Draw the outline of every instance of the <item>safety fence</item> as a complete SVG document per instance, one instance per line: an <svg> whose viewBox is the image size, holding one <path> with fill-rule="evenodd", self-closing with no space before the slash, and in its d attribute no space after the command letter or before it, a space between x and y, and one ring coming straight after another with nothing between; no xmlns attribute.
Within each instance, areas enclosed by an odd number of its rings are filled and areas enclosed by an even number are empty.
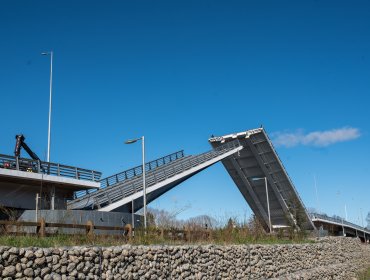
<svg viewBox="0 0 370 280"><path fill-rule="evenodd" d="M143 181L141 176L137 176L129 180L124 180L120 182L76 198L68 203L68 209L74 209L101 208L123 199L143 190ZM238 140L234 140L212 150L195 156L190 156L186 157L182 156L158 168L156 168L146 173L146 188L153 186L165 180L180 174L194 167L202 164L241 146Z"/></svg>
<svg viewBox="0 0 370 280"><path fill-rule="evenodd" d="M119 227L115 226L106 226L96 225L91 221L89 221L85 224L76 224L58 223L54 223L46 222L42 217L38 222L22 221L16 221L0 220L0 232L3 234L19 234L30 233L26 228L32 227L37 229L34 233L41 237L45 237L47 235L51 235L59 232L54 230L52 231L55 233L51 233L46 228L61 229L72 229L83 230L87 236L93 236L97 230L102 231L116 231L116 234L124 235L130 237L132 236L132 228L130 224L127 224L124 226Z"/></svg>
<svg viewBox="0 0 370 280"><path fill-rule="evenodd" d="M90 170L81 168L64 165L58 163L46 162L24 158L0 154L0 168L41 174L58 176L76 179L80 180L84 180L97 182L100 180L102 173L94 170Z"/></svg>
<svg viewBox="0 0 370 280"><path fill-rule="evenodd" d="M160 239L170 241L181 241L185 242L204 241L212 240L212 230L204 228L193 229L187 228L180 229L174 228L151 228L145 231L143 227L135 231L129 223L124 226L108 226L94 225L92 221L89 221L85 224L49 223L42 218L37 222L0 220L0 233L4 235L9 234L22 235L27 234L36 235L41 237L57 235L59 231L54 229L74 229L79 231L78 235L86 235L90 237L94 236L98 230L100 231L99 235L104 235L123 236L127 238L127 241L131 241L135 235L141 236L145 235L149 239L156 240ZM109 232L109 234L103 234L104 231ZM70 233L71 234L76 235L75 231ZM28 229L34 229L31 231ZM52 229L51 231L47 229Z"/></svg>

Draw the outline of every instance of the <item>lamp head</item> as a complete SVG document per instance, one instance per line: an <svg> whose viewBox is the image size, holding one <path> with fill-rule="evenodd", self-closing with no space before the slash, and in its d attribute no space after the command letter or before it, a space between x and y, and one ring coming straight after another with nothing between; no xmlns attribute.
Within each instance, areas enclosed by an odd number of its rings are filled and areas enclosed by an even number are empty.
<svg viewBox="0 0 370 280"><path fill-rule="evenodd" d="M266 180L264 179L267 177L254 177L250 178L252 181Z"/></svg>
<svg viewBox="0 0 370 280"><path fill-rule="evenodd" d="M128 144L132 144L138 141L138 139L130 139L128 140L127 140L123 143Z"/></svg>

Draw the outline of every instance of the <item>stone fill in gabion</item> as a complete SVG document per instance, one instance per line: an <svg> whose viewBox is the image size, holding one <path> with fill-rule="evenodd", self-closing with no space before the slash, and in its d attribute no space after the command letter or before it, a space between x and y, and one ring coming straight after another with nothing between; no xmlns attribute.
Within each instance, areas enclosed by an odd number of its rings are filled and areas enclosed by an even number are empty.
<svg viewBox="0 0 370 280"><path fill-rule="evenodd" d="M218 245L186 246L137 246L105 247L29 248L0 247L0 279L34 279L38 280L79 279L228 279L232 280L237 279L353 279L360 270L370 266L370 246L362 245L357 239L345 238L325 238L315 243L291 245L244 245L222 246Z"/></svg>

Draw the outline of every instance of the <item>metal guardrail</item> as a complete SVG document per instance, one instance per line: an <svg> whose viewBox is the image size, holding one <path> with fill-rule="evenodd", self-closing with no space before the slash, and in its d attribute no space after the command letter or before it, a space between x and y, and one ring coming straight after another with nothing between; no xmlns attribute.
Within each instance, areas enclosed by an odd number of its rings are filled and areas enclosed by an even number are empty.
<svg viewBox="0 0 370 280"><path fill-rule="evenodd" d="M239 140L234 140L207 152L195 156L183 157L164 167L157 170L155 169L150 172L146 176L146 186L147 188L167 179L183 172L191 168L199 165L218 156L223 154L240 146ZM70 208L73 204L79 206L71 209L79 209L91 206L100 208L122 199L140 191L142 191L143 187L141 176L133 180L127 182L123 181L122 184L118 184L101 189L89 194L74 201L73 200L69 202Z"/></svg>
<svg viewBox="0 0 370 280"><path fill-rule="evenodd" d="M72 178L80 180L84 180L97 182L100 180L102 173L97 171L64 165L56 163L46 162L35 160L23 158L19 158L12 156L0 154L0 168L14 170L29 172L34 173L51 175L63 177Z"/></svg>
<svg viewBox="0 0 370 280"><path fill-rule="evenodd" d="M129 179L142 174L143 170L142 165L140 165L125 171L116 174L108 177L101 180L101 188L104 188L109 186L114 185L125 180ZM145 164L145 171L148 172L166 164L167 164L176 160L184 157L184 151L182 150L177 152L176 152L155 160L149 162Z"/></svg>
<svg viewBox="0 0 370 280"><path fill-rule="evenodd" d="M113 231L119 231L125 235L131 238L132 234L132 228L130 224L120 227L114 226L104 226L94 225L92 221L89 221L85 224L78 224L56 223L46 222L42 217L38 222L18 221L0 220L0 233L5 234L9 233L11 234L18 233L22 234L26 233L23 229L23 227L36 227L36 234L44 238L47 234L46 228L57 228L78 229L85 230L87 236L94 236L94 230Z"/></svg>
<svg viewBox="0 0 370 280"><path fill-rule="evenodd" d="M370 234L370 230L369 230L366 228L360 226L353 223L349 222L342 218L338 218L330 217L329 216L315 213L310 213L311 220L316 218L330 222L332 222L336 223L340 225L351 227L355 229L363 231L369 234Z"/></svg>
<svg viewBox="0 0 370 280"><path fill-rule="evenodd" d="M101 188L104 188L112 186L124 181L131 179L142 174L142 165L123 171L100 180ZM149 162L145 164L145 168L146 172L149 172L156 169L161 167L176 160L184 157L184 150L179 151ZM78 191L74 193L74 198L77 199L82 198L97 191L96 189L91 189L89 190L84 190Z"/></svg>
<svg viewBox="0 0 370 280"><path fill-rule="evenodd" d="M47 222L42 217L38 222L18 221L0 220L0 233L4 235L9 234L13 235L16 234L24 235L26 232L29 236L31 233L26 229L35 228L34 234L40 237L51 236L60 234L59 229L71 229L78 230L79 233L74 232L65 234L74 234L87 235L88 237L92 237L98 233L95 231L109 231L111 236L113 231L115 235L123 236L126 240L122 241L132 241L132 238L136 235L142 234L143 232L139 230L134 236L131 224L127 224L124 226L104 226L94 225L92 221L89 221L85 224L78 224L56 223ZM213 230L206 228L193 229L184 227L183 229L175 228L161 228L149 229L149 234L157 236L167 240L191 242L198 241L211 240L213 236ZM47 229L51 227L51 231Z"/></svg>

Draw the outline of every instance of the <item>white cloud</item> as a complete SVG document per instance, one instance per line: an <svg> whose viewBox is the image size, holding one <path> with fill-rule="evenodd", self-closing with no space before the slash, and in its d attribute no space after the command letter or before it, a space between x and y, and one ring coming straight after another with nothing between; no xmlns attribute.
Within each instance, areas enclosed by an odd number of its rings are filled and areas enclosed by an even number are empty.
<svg viewBox="0 0 370 280"><path fill-rule="evenodd" d="M359 128L346 127L341 128L323 131L316 131L308 133L304 133L304 131L300 130L293 132L277 132L272 134L272 140L273 144L277 146L292 147L299 145L311 146L320 147L325 147L339 142L343 142L353 140L359 138L361 135Z"/></svg>

